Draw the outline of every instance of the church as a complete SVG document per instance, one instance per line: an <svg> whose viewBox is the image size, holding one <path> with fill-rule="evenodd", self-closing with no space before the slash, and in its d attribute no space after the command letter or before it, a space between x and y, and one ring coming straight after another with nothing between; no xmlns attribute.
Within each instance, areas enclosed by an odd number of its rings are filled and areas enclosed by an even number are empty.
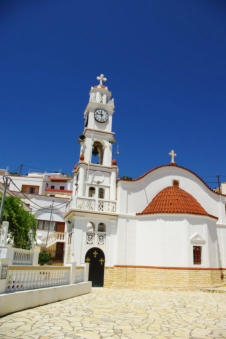
<svg viewBox="0 0 226 339"><path fill-rule="evenodd" d="M79 138L80 148L80 158L73 171L73 183L71 200L68 204L65 216L67 235L64 257L64 264L75 262L79 264L89 263L89 278L94 286L143 288L158 287L186 287L193 288L209 286L218 286L224 284L226 280L226 215L225 210L226 196L211 190L205 182L195 173L175 163L175 154L173 150L169 153L171 158L169 163L152 169L146 173L135 179L118 179L118 172L117 161L112 158L112 148L115 141L112 126L114 111L114 101L111 97L111 93L103 83L107 80L102 73L97 79L100 83L90 88L89 101L84 113L84 129Z"/></svg>

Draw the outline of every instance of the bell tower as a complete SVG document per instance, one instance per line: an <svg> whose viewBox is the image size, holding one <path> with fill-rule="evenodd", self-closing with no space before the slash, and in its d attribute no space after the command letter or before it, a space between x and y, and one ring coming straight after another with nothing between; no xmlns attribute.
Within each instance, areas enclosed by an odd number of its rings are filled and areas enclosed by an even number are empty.
<svg viewBox="0 0 226 339"><path fill-rule="evenodd" d="M99 80L99 84L91 88L89 96L89 101L84 113L84 131L82 136L83 140L79 140L81 144L81 149L80 156L84 157L84 161L90 163L94 163L105 166L112 166L112 144L114 141L114 133L112 133L112 118L114 111L114 101L111 97L111 93L106 86L103 85L103 81L107 80L102 73L101 75L96 78Z"/></svg>
<svg viewBox="0 0 226 339"><path fill-rule="evenodd" d="M113 265L113 261L115 248L115 237L117 226L117 217L118 219L117 209L116 184L118 169L115 158L112 161L112 149L115 142L114 136L115 134L112 130L112 119L114 112L114 101L111 97L111 93L104 84L107 80L102 74L97 77L98 84L90 88L89 100L84 112L84 129L78 140L80 147L79 161L74 168L73 186L71 200L67 206L65 215L67 235L64 259L66 263L75 262L81 264L88 261L90 264L90 273L89 280L93 280L93 284L103 284L104 265ZM95 279L101 276L101 280L95 283Z"/></svg>
<svg viewBox="0 0 226 339"><path fill-rule="evenodd" d="M74 180L72 202L75 209L109 213L116 213L116 181L118 169L116 165L116 160L112 160L112 147L115 142L114 135L112 131L112 119L114 112L114 101L111 97L111 93L103 83L108 80L102 73L97 79L99 83L91 88L89 95L89 101L84 112L84 129L78 140L80 144L80 159L78 164L74 171Z"/></svg>

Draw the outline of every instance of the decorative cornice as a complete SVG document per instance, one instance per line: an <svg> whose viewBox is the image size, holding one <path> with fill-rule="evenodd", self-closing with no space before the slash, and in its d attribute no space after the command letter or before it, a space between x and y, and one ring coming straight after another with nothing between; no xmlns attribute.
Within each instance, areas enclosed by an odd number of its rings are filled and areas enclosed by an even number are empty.
<svg viewBox="0 0 226 339"><path fill-rule="evenodd" d="M202 217L210 218L218 220L218 217L209 214L189 213L181 213L183 212L177 213L170 213L172 212L164 213L145 213L145 214L141 212L142 213L137 213L136 216L144 218L146 217L147 219L151 217L152 215L153 217L160 216L158 217L163 216L181 216L181 217L186 215L186 216L190 217L194 216L195 217Z"/></svg>
<svg viewBox="0 0 226 339"><path fill-rule="evenodd" d="M96 215L105 216L118 217L118 214L116 213L109 213L103 212L93 211L89 211L77 209L72 209L64 215L64 218L66 218L72 213L92 214Z"/></svg>
<svg viewBox="0 0 226 339"><path fill-rule="evenodd" d="M79 164L80 166L83 165L89 166L90 171L91 170L93 166L95 169L98 168L101 170L102 169L107 169L111 170L113 169L117 170L118 168L118 167L114 165L110 167L111 166L106 166L98 164L86 163L88 162L83 161L79 161Z"/></svg>
<svg viewBox="0 0 226 339"><path fill-rule="evenodd" d="M162 168L171 167L173 167L181 169L186 171L192 174L200 180L206 187L209 190L213 193L217 195L223 196L226 197L226 195L224 194L219 193L212 190L205 182L201 177L194 172L182 166L180 166L176 164L165 164L167 165L162 165L154 168L145 173L139 177L135 179L128 180L120 178L119 180L118 178L118 182L122 181L127 182L135 182L140 180L146 176L150 173Z"/></svg>
<svg viewBox="0 0 226 339"><path fill-rule="evenodd" d="M107 134L105 135L109 134L111 136L116 134L113 132L105 131L94 129L89 128L85 128L84 130L84 134L87 132L93 132L103 134Z"/></svg>
<svg viewBox="0 0 226 339"><path fill-rule="evenodd" d="M216 268L198 267L170 267L162 266L164 267L158 266L147 266L129 265L115 265L112 267L125 268L142 268L159 269L164 269L171 270L169 269L178 270L226 270L226 268Z"/></svg>

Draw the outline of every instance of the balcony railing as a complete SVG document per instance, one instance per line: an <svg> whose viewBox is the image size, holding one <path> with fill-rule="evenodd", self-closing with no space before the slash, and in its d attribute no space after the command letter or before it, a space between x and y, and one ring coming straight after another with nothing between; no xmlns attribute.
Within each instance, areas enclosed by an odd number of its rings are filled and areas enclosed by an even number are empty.
<svg viewBox="0 0 226 339"><path fill-rule="evenodd" d="M104 212L111 213L115 213L116 211L116 201L112 201L99 199L87 198L77 198L76 201L76 209L91 211Z"/></svg>
<svg viewBox="0 0 226 339"><path fill-rule="evenodd" d="M38 238L40 243L38 244L42 246L47 246L47 247L51 246L55 243L58 242L65 242L65 237L66 233L64 232L54 232L52 231L48 233L47 231L45 232L40 232L39 230Z"/></svg>

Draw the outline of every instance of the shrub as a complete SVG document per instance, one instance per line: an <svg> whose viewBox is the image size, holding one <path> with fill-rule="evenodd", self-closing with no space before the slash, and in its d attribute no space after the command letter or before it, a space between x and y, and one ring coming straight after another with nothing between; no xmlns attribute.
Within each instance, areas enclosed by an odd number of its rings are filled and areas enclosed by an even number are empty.
<svg viewBox="0 0 226 339"><path fill-rule="evenodd" d="M40 252L39 257L39 261L37 262L41 265L45 265L44 264L52 262L51 261L51 255L49 253L45 252Z"/></svg>

